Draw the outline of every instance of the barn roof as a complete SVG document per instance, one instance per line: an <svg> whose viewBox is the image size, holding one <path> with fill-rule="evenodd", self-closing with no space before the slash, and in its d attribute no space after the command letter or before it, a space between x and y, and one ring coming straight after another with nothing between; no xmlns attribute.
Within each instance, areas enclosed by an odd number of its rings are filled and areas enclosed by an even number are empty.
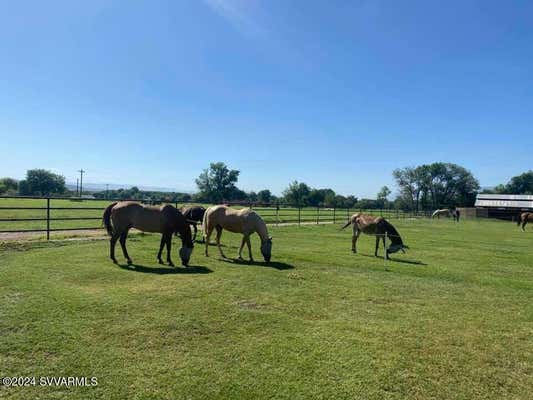
<svg viewBox="0 0 533 400"><path fill-rule="evenodd" d="M530 209L533 209L533 195L523 195L501 194L478 194L476 198L475 207L503 208Z"/></svg>

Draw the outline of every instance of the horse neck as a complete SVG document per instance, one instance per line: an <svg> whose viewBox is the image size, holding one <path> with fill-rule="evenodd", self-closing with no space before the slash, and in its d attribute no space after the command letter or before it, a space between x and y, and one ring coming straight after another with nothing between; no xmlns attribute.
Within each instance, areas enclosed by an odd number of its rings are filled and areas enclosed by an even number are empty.
<svg viewBox="0 0 533 400"><path fill-rule="evenodd" d="M256 223L255 230L260 237L262 242L266 241L268 238L268 230L266 225L264 221L260 219L258 219Z"/></svg>

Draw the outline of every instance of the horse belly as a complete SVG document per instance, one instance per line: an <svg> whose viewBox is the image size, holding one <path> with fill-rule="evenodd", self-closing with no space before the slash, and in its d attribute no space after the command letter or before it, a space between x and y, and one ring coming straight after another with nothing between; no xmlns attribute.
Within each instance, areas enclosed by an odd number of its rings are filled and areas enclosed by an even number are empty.
<svg viewBox="0 0 533 400"><path fill-rule="evenodd" d="M133 227L144 232L158 233L163 231L163 226L162 222L161 213L157 211L151 210L143 210L143 212L139 213L136 217L133 223Z"/></svg>

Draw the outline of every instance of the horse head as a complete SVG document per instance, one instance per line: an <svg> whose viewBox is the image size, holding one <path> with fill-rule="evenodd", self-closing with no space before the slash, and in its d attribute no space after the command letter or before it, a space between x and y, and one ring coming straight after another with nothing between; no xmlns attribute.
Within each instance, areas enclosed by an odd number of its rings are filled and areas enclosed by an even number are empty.
<svg viewBox="0 0 533 400"><path fill-rule="evenodd" d="M268 237L267 239L262 241L260 250L266 263L270 262L271 257L272 241L272 237Z"/></svg>

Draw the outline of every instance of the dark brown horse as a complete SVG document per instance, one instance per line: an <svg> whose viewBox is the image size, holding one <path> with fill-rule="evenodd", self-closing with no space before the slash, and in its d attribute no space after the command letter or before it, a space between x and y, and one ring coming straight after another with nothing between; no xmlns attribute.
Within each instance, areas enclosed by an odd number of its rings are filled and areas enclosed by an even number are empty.
<svg viewBox="0 0 533 400"><path fill-rule="evenodd" d="M525 231L525 226L526 226L528 222L533 222L533 212L525 212L520 214L518 219L517 224L518 226L522 225L522 230Z"/></svg>
<svg viewBox="0 0 533 400"><path fill-rule="evenodd" d="M116 243L119 239L124 256L129 264L133 263L126 249L126 241L129 229L135 228L145 232L163 233L157 258L160 264L164 264L160 256L166 244L167 250L167 261L170 266L174 265L171 259L171 252L172 234L179 234L182 241L182 247L179 252L180 257L184 266L188 265L193 248L190 225L181 212L171 205L153 206L148 206L135 202L126 201L122 202L116 202L109 205L104 212L103 217L103 223L108 233L111 237L110 242L110 259L117 263L114 252Z"/></svg>
<svg viewBox="0 0 533 400"><path fill-rule="evenodd" d="M203 218L206 211L205 207L199 206L191 206L189 207L184 207L180 208L180 211L193 227L194 228L193 243L196 239L197 233L197 224L202 224Z"/></svg>
<svg viewBox="0 0 533 400"><path fill-rule="evenodd" d="M352 252L357 253L356 244L361 233L375 236L376 240L375 245L375 256L378 256L379 240L382 239L385 252L385 256L388 260L388 255L396 252L400 250L405 253L404 249L408 249L408 246L404 245L402 239L397 231L392 224L382 217L377 217L360 213L355 213L350 219L341 229L345 228L351 224L353 225L352 246ZM389 238L391 245L386 249L385 237Z"/></svg>

